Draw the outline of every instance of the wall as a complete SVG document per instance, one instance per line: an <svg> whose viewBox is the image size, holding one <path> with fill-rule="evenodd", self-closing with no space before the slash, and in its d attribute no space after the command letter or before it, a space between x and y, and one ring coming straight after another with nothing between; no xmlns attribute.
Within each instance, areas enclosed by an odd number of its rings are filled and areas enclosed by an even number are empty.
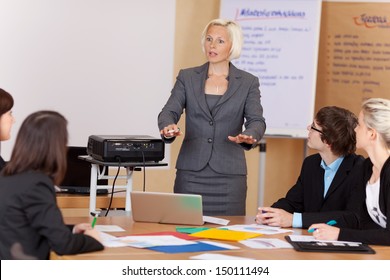
<svg viewBox="0 0 390 280"><path fill-rule="evenodd" d="M58 1L40 0L26 3L22 0L2 0L0 6L0 36L3 42L0 46L0 86L10 92L15 100L14 114L16 122L13 128L13 136L18 131L23 119L33 111L45 109L60 111L68 119L69 146L86 146L89 135L97 134L108 135L124 134L160 136L156 123L157 116L169 94L172 78L175 18L175 0L122 1L88 0L79 1L75 0ZM10 141L3 142L1 154L7 160L16 137L12 137ZM146 15L154 21L145 20Z"/></svg>

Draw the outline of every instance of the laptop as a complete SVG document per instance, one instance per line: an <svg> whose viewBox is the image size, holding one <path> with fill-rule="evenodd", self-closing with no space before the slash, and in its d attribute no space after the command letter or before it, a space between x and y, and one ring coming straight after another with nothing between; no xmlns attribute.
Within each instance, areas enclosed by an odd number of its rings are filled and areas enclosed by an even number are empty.
<svg viewBox="0 0 390 280"><path fill-rule="evenodd" d="M61 193L77 194L82 195L90 195L90 187L91 165L89 162L81 160L77 157L83 155L87 155L86 147L73 146L69 146L67 154L67 170L64 178L62 182L59 187ZM107 194L109 190L105 189L97 189L97 194ZM108 180L98 180L98 185L108 185Z"/></svg>
<svg viewBox="0 0 390 280"><path fill-rule="evenodd" d="M149 222L169 224L198 225L203 225L204 223L203 219L202 198L200 195L153 192L142 192L134 191L130 193L132 213L133 220L136 222Z"/></svg>

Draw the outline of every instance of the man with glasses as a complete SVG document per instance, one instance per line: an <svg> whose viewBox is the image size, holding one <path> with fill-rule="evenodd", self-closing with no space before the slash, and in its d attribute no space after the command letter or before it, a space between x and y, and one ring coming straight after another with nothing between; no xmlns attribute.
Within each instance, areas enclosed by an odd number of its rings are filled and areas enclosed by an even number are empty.
<svg viewBox="0 0 390 280"><path fill-rule="evenodd" d="M363 162L363 157L355 154L356 146L356 137L354 129L358 123L357 118L353 113L345 109L333 106L323 108L318 111L312 124L307 127L308 131L307 146L319 152L309 156L304 160L299 178L294 186L287 192L286 197L280 199L270 207L259 207L256 219L258 223L274 226L287 227L307 228L314 223L325 222L336 220L338 226L357 226L358 220L354 213L348 211L348 200L352 193L354 188L353 178L358 169L354 168Z"/></svg>

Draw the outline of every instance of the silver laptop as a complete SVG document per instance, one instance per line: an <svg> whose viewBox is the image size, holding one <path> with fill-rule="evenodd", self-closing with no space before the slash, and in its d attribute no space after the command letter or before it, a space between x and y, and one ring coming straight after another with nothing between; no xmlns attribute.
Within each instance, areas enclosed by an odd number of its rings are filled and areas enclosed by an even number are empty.
<svg viewBox="0 0 390 280"><path fill-rule="evenodd" d="M130 193L131 199L132 216L134 221L139 222L149 222L171 224L196 225L203 225L204 223L203 219L202 198L200 195L152 192L142 192L134 191Z"/></svg>

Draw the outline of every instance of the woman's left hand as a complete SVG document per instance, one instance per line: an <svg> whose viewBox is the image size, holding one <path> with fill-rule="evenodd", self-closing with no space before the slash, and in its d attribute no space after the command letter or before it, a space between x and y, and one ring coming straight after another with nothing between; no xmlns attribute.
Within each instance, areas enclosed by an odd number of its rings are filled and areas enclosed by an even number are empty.
<svg viewBox="0 0 390 280"><path fill-rule="evenodd" d="M88 230L92 230L92 228L91 224L87 223L79 223L81 224L76 224L73 229L73 233L79 234L77 233L83 233Z"/></svg>
<svg viewBox="0 0 390 280"><path fill-rule="evenodd" d="M257 142L258 141L251 136L251 135L240 134L236 136L228 136L228 138L229 140L238 144L244 143L249 144L253 144Z"/></svg>

